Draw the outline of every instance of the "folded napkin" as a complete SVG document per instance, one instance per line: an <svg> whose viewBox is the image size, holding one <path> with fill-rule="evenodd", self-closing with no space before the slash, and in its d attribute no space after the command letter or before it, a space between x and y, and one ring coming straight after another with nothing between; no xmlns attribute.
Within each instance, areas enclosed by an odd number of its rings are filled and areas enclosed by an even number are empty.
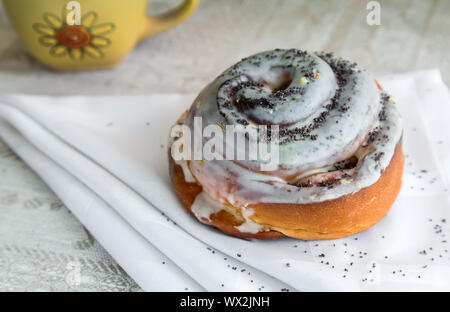
<svg viewBox="0 0 450 312"><path fill-rule="evenodd" d="M168 175L167 142L170 127L192 102L194 95L157 94L142 96L91 96L57 97L10 95L0 95L0 136L31 168L37 172L104 247L144 290L163 291L175 290L184 291L277 291L348 290L352 291L403 290L450 290L450 193L448 189L450 173L450 95L437 70L431 70L381 78L380 82L396 99L404 119L404 151L406 156L402 190L390 213L373 228L347 238L323 241L301 241L288 238L272 241L256 241L233 238L200 223L189 215L175 197Z"/></svg>

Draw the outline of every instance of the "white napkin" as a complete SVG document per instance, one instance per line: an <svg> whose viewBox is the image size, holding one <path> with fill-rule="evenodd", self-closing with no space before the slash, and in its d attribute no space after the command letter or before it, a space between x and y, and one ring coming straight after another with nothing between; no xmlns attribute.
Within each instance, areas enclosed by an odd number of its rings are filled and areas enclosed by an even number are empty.
<svg viewBox="0 0 450 312"><path fill-rule="evenodd" d="M193 100L194 95L102 96L51 97L16 95L0 95L0 135L47 183L97 239L144 290L272 291L351 290L450 290L450 239L450 194L448 190L450 171L450 95L437 70L432 70L382 78L378 81L396 98L404 118L404 149L406 156L403 186L399 197L388 215L371 229L344 239L306 242L287 238L273 241L251 241L230 237L202 224L187 214L174 195L169 181L167 161L167 140L170 127Z"/></svg>

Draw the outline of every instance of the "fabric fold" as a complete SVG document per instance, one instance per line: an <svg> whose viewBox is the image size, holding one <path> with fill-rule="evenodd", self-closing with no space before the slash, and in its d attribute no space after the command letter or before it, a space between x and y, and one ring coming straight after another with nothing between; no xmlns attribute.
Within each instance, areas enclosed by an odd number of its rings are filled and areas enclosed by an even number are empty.
<svg viewBox="0 0 450 312"><path fill-rule="evenodd" d="M136 281L145 291L202 291L205 290L175 265L131 227L104 202L89 189L35 148L18 133L15 129L5 122L0 121L0 130L3 140L9 145L14 147L14 151L40 176L41 176L72 212L108 251L116 260ZM98 226L102 223L107 226ZM162 281L157 283L154 281Z"/></svg>
<svg viewBox="0 0 450 312"><path fill-rule="evenodd" d="M191 238L189 234L180 229L174 222L158 211L135 192L87 157L77 151L15 108L7 105L0 105L0 114L23 136L36 147L45 146L45 154L58 164L63 167L109 205L135 229L159 250L205 289L211 291L218 291L225 290L234 291L255 290L256 285L265 285L264 290L279 290L287 286L254 269L247 266L232 258L229 259L229 267L224 268L220 265L225 257L219 252L197 240ZM238 272L230 274L227 270L238 267L252 275L251 279L247 285L240 281L241 277L237 277ZM86 209L96 209L91 204ZM154 270L158 268L147 268Z"/></svg>
<svg viewBox="0 0 450 312"><path fill-rule="evenodd" d="M407 158L402 190L390 213L377 225L366 231L344 239L312 242L283 239L275 241L252 241L233 238L201 224L185 212L172 191L167 168L167 140L170 127L193 100L194 95L101 96L51 97L40 96L0 95L0 116L18 132L13 137L4 122L0 130L0 135L50 186L63 199L63 190L57 190L61 176L48 177L38 161L34 161L30 147L20 152L18 146L26 142L49 160L46 166L64 171L80 184L79 193L93 193L86 197L93 198L122 218L132 232L142 238L152 251L152 258L164 256L172 261L169 277L174 283L183 284L191 290L298 290L302 291L321 290L450 290L450 256L442 235L450 235L448 224L440 221L450 219L448 186L450 139L441 129L434 139L435 128L432 124L448 127L444 119L450 112L447 87L442 83L438 70L382 78L378 80L396 99L405 121L404 147ZM162 281L150 280L152 270L158 271L159 277L165 275L156 264L151 270L148 260L140 265L119 260L122 256L105 237L101 243L145 290L157 289ZM108 224L97 225L86 215L97 206L92 204L77 216L83 224L90 223L94 236L101 237ZM432 229L437 225L443 230L436 234ZM419 251L432 248L425 257ZM66 197L66 203L70 210L72 199ZM132 249L146 248L144 242ZM138 277L145 270L148 275ZM424 209L432 204L433 209Z"/></svg>

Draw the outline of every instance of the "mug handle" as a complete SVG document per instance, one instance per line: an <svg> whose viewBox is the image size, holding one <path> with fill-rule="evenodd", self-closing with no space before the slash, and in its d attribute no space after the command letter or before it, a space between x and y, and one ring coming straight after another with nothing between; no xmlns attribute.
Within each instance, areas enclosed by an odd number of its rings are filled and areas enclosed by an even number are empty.
<svg viewBox="0 0 450 312"><path fill-rule="evenodd" d="M139 38L140 40L166 30L170 28L175 26L183 21L193 13L198 4L199 0L184 0L184 2L174 9L168 12L156 17L147 16L145 19L144 25Z"/></svg>

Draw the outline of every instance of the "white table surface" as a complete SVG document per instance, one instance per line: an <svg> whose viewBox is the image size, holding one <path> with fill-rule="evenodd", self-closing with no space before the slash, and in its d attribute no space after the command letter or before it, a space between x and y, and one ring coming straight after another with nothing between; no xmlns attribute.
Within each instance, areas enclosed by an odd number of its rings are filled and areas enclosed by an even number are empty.
<svg viewBox="0 0 450 312"><path fill-rule="evenodd" d="M450 42L449 38L450 20L450 0L381 0L381 26L368 26L366 22L366 0L202 0L199 8L191 18L180 26L140 43L115 70L78 73L59 73L46 69L28 56L0 10L0 93L75 94L182 92L197 92L224 69L241 58L256 52L276 48L294 48L331 51L361 64L375 75L380 75L436 67L441 68L445 83L450 84ZM54 290L69 291L98 290L135 291L140 289L114 261L34 173L0 141L0 290ZM81 264L83 282L78 286L71 286L65 281L72 269L71 265L74 261ZM161 12L179 2L175 0L153 0L150 6L151 13Z"/></svg>

